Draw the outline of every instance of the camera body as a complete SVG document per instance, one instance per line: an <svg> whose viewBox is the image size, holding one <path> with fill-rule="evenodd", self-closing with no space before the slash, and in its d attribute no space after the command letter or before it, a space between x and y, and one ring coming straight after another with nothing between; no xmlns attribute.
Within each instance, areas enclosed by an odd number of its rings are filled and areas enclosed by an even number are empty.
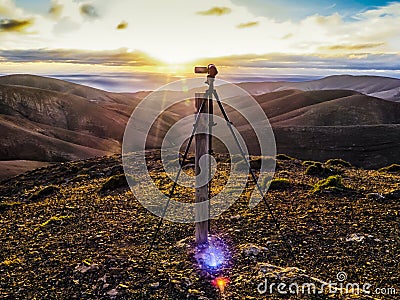
<svg viewBox="0 0 400 300"><path fill-rule="evenodd" d="M214 64L210 64L206 67L195 67L195 73L198 74L208 74L209 77L215 78L215 77L218 73L218 71L215 65Z"/></svg>

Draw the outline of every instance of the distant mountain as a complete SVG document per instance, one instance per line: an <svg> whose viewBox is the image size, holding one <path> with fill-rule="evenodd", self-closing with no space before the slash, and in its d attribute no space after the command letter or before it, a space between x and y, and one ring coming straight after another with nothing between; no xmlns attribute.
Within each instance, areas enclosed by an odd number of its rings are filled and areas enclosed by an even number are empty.
<svg viewBox="0 0 400 300"><path fill-rule="evenodd" d="M400 144L400 102L388 101L365 94L383 94L388 95L400 85L400 80L388 78L371 77L334 76L317 81L300 83L243 83L242 87L255 94L255 98L269 117L276 137L278 152L285 153L304 159L322 160L334 157L344 158L356 165L366 167L377 167L399 162ZM0 165L4 171L0 174L0 178L54 162L76 160L119 153L126 124L134 108L147 93L127 94L112 93L55 79L29 75L12 75L0 77ZM183 117L192 114L194 110L193 103L186 102L170 108L153 126L147 139L148 148L159 148L169 127ZM236 112L228 106L227 111L231 119L244 136L251 150L256 148L255 139L248 123ZM188 124L180 129L190 131L192 124ZM146 122L146 113L142 117ZM223 150L222 144L217 150ZM180 92L166 92L175 94Z"/></svg>
<svg viewBox="0 0 400 300"><path fill-rule="evenodd" d="M25 74L17 75L0 76L0 84L5 85L28 87L44 90L62 93L65 94L73 95L84 98L93 102L98 102L128 104L131 102L131 98L128 94L123 94L106 92L102 90L69 82L53 78Z"/></svg>
<svg viewBox="0 0 400 300"><path fill-rule="evenodd" d="M130 95L110 93L56 79L27 75L0 76L0 128L1 136L0 159L4 161L19 160L20 163L8 164L11 174L13 167L22 170L24 164L28 170L32 166L25 161L54 162L76 160L91 157L112 154L120 151L122 138L125 126L134 106L139 100Z"/></svg>
<svg viewBox="0 0 400 300"><path fill-rule="evenodd" d="M349 161L355 165L370 168L374 168L400 162L400 103L389 101L347 90L329 90L311 91L287 90L256 96L256 98L268 116L274 130L278 152L311 160L325 160L330 158L339 157ZM247 130L246 136L251 136L251 131ZM246 132L245 125L241 130Z"/></svg>
<svg viewBox="0 0 400 300"><path fill-rule="evenodd" d="M306 91L321 90L349 90L356 91L363 94L379 97L383 99L394 101L400 101L400 79L375 76L362 76L340 75L335 75L318 80L303 82L251 82L238 84L252 95L259 95L277 91L295 89Z"/></svg>
<svg viewBox="0 0 400 300"><path fill-rule="evenodd" d="M393 102L373 97L368 96L349 90L326 90L312 91L287 90L287 91L274 92L255 97L267 114L271 123L276 126L356 126L367 125L398 124L400 121L400 103Z"/></svg>

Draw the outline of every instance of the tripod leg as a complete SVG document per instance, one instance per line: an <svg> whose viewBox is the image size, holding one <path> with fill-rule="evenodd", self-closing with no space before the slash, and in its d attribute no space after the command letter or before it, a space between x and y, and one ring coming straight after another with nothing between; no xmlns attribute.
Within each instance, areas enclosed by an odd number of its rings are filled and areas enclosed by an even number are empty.
<svg viewBox="0 0 400 300"><path fill-rule="evenodd" d="M205 97L198 112L195 118L195 124L194 124L192 132L185 150L184 156L183 156L181 164L172 187L169 194L167 202L160 219L155 232L153 236L151 244L146 257L146 260L148 260L155 245L156 241L158 235L170 203L171 197L173 197L177 184L177 182L179 178L183 168L183 166L186 161L195 133L196 133L200 118L200 115L203 108L206 104L206 99Z"/></svg>
<svg viewBox="0 0 400 300"><path fill-rule="evenodd" d="M281 235L285 244L285 245L289 252L292 257L294 257L292 249L290 245L286 239L281 232L280 228L280 224L274 214L270 205L265 198L265 197L254 173L247 158L246 157L243 149L239 142L239 141L232 127L232 123L229 118L220 100L216 90L214 90L213 93L217 101L219 107L227 123L227 125L235 141L236 145L237 145L242 156L245 160L254 182L260 195L263 200L272 219L278 231Z"/></svg>

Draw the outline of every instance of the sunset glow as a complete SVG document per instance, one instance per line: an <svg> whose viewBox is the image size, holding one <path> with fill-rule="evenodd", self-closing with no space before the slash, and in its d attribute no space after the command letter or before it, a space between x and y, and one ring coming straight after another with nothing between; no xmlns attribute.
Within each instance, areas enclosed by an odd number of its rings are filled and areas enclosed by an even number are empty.
<svg viewBox="0 0 400 300"><path fill-rule="evenodd" d="M23 72L46 74L88 72L99 74L106 72L154 73L186 75L191 73L195 64L207 64L211 61L221 67L223 74L252 76L289 74L299 76L325 76L331 74L376 74L400 77L400 32L397 27L400 20L400 3L396 1L359 1L355 2L341 1L303 1L285 0L279 1L209 0L188 2L181 0L166 1L94 0L90 2L70 0L39 0L34 2L26 0L0 0L0 61L0 73L5 74Z"/></svg>

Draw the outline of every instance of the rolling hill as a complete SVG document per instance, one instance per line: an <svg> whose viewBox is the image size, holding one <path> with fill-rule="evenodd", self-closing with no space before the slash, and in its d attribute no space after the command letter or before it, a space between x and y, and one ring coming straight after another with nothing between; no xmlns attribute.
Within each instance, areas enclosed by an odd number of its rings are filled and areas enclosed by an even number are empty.
<svg viewBox="0 0 400 300"><path fill-rule="evenodd" d="M11 175L16 172L12 170L26 170L31 169L32 164L28 164L24 161L57 162L75 160L91 157L109 155L120 151L122 138L126 123L137 99L131 95L117 94L107 92L54 79L28 75L0 76L0 122L1 138L0 157L1 161L7 161L16 160L14 164L7 163Z"/></svg>
<svg viewBox="0 0 400 300"><path fill-rule="evenodd" d="M283 153L304 159L315 160L325 160L331 158L339 157L349 161L355 165L367 168L375 168L400 162L400 103L389 101L347 90L326 90L316 91L284 90L256 96L256 99L268 116L274 131L278 153ZM256 139L248 124L238 115L233 114L233 119L240 129L247 143L254 148Z"/></svg>
<svg viewBox="0 0 400 300"><path fill-rule="evenodd" d="M394 101L400 101L400 79L375 76L363 76L341 75L334 75L318 80L303 82L252 82L238 84L252 95L259 95L277 91L295 89L306 91L331 90L352 90L367 95L379 97L383 99Z"/></svg>
<svg viewBox="0 0 400 300"><path fill-rule="evenodd" d="M356 165L371 168L399 162L400 144L400 103L371 96L365 94L389 94L399 86L400 80L380 77L334 76L312 82L294 83L246 83L241 86L254 94L257 101L270 119L276 137L278 152L285 153L304 159L322 160L334 157L341 157ZM148 93L125 94L112 93L51 78L28 75L12 75L0 77L0 128L1 132L0 165L9 170L8 174L13 175L41 164L64 161L70 161L119 153L126 124L136 104ZM148 138L149 149L159 147L169 127L183 117L193 113L193 103L186 102L171 107L154 125ZM254 134L245 120L228 106L227 110L236 127L241 131L251 150L256 148ZM180 129L187 131L193 124L188 124ZM216 143L217 151L225 150ZM144 113L142 121L147 121ZM0 176L7 177L4 171Z"/></svg>

